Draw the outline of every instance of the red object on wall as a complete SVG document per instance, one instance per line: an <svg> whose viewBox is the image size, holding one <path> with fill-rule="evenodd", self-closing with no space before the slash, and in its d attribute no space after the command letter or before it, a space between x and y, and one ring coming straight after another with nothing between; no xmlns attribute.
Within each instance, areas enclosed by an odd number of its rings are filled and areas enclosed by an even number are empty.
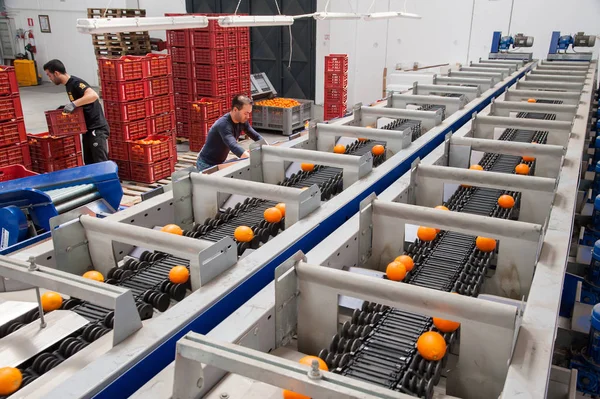
<svg viewBox="0 0 600 399"><path fill-rule="evenodd" d="M33 18L27 18L28 26L33 27L34 25L34 23Z"/></svg>

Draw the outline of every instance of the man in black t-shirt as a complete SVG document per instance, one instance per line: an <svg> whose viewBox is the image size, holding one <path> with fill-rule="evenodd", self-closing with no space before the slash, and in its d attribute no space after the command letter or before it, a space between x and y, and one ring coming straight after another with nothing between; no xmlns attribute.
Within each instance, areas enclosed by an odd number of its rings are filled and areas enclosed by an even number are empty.
<svg viewBox="0 0 600 399"><path fill-rule="evenodd" d="M83 107L83 112L87 128L87 132L83 136L83 143L84 161L86 165L106 161L108 160L108 146L107 141L109 134L109 127L100 104L98 94L84 80L66 73L66 68L60 60L54 59L46 63L43 68L49 79L56 85L65 84L70 102L64 106L63 112L70 113L74 111L76 107Z"/></svg>

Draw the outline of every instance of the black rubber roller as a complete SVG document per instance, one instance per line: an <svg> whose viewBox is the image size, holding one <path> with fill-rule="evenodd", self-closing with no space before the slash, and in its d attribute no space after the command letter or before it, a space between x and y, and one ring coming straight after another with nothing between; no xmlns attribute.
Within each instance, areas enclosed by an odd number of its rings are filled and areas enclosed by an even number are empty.
<svg viewBox="0 0 600 399"><path fill-rule="evenodd" d="M167 310L170 304L169 296L165 294L158 291L149 290L144 293L142 298L144 301L149 303L157 309L158 311L163 312Z"/></svg>

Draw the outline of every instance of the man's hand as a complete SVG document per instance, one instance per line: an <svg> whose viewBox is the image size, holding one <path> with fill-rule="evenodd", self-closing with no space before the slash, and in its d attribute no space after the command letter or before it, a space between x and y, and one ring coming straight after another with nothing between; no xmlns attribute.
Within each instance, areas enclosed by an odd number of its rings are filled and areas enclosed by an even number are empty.
<svg viewBox="0 0 600 399"><path fill-rule="evenodd" d="M247 151L245 151L241 156L240 158L242 159L247 158L250 156L249 152Z"/></svg>
<svg viewBox="0 0 600 399"><path fill-rule="evenodd" d="M71 113L75 110L76 106L73 102L69 102L71 103L66 104L63 109L63 112L71 114L69 113Z"/></svg>

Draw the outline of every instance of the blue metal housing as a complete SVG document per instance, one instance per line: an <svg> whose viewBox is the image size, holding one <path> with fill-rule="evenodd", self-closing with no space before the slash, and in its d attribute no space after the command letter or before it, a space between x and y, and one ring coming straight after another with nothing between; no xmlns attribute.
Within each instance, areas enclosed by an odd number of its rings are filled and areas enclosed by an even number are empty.
<svg viewBox="0 0 600 399"><path fill-rule="evenodd" d="M490 53L498 53L500 49L500 44L502 36L502 33L498 31L497 31L493 33L493 35L491 49Z"/></svg>

